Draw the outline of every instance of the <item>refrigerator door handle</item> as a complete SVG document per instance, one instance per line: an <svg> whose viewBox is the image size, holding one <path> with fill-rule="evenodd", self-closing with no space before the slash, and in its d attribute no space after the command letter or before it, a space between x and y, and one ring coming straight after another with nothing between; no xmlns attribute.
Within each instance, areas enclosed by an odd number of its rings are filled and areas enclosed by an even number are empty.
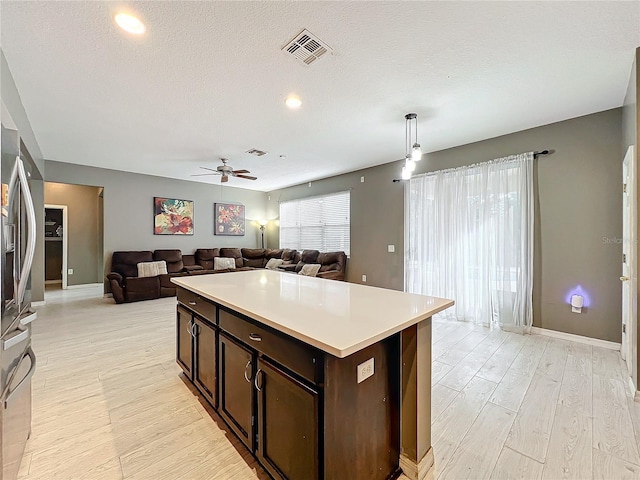
<svg viewBox="0 0 640 480"><path fill-rule="evenodd" d="M29 329L23 330L16 330L14 331L15 334L9 337L2 340L2 346L3 350L7 350L12 347L28 339L30 334ZM20 332L16 334L15 332Z"/></svg>
<svg viewBox="0 0 640 480"><path fill-rule="evenodd" d="M33 375L35 371L36 367L36 358L34 353L31 347L29 347L16 367L15 373L17 372L25 358L29 357L31 360L31 366L29 370L23 379L12 389L10 389L11 381L8 382L3 393L3 407L6 409L13 395L17 393L23 385L27 384Z"/></svg>
<svg viewBox="0 0 640 480"><path fill-rule="evenodd" d="M20 321L20 325L25 326L26 326L32 322L37 319L37 312L34 312L30 310L26 311L27 315L21 318Z"/></svg>
<svg viewBox="0 0 640 480"><path fill-rule="evenodd" d="M18 285L17 297L18 305L22 306L29 276L32 265L35 252L36 242L36 224L35 211L26 173L22 160L18 156L16 159L20 187L23 194L27 219L27 241L25 255L20 273L20 277Z"/></svg>

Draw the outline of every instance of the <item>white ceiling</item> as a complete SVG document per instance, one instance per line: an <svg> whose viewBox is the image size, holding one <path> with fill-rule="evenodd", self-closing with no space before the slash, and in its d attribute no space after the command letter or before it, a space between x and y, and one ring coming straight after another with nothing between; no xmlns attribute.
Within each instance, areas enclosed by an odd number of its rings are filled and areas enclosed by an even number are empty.
<svg viewBox="0 0 640 480"><path fill-rule="evenodd" d="M249 170L260 179L254 182L232 178L228 185L266 191L404 158L404 113L418 112L420 142L426 151L435 151L620 106L623 101L636 47L640 46L640 2L245 2L181 1L127 2L148 27L143 38L133 38L115 27L113 16L126 2L1 1L1 44L43 155L46 159L191 180L219 182L219 177L190 177L203 172L199 166L217 167L220 156L229 157L231 166ZM335 49L308 67L281 52L281 48L304 27ZM299 111L287 110L283 101L289 93L297 93L304 103ZM270 153L258 159L243 152L254 147Z"/></svg>

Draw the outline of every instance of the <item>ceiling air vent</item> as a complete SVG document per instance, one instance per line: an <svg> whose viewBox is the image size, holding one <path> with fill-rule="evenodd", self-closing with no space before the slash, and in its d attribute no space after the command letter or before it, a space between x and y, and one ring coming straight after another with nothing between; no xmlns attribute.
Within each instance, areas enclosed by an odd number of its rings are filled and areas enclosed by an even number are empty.
<svg viewBox="0 0 640 480"><path fill-rule="evenodd" d="M266 155L269 152L259 150L254 148L251 149L246 151L246 153L253 155L258 157Z"/></svg>
<svg viewBox="0 0 640 480"><path fill-rule="evenodd" d="M282 51L293 56L302 62L307 65L311 64L324 54L333 51L329 46L307 30L304 29L292 40L283 47Z"/></svg>

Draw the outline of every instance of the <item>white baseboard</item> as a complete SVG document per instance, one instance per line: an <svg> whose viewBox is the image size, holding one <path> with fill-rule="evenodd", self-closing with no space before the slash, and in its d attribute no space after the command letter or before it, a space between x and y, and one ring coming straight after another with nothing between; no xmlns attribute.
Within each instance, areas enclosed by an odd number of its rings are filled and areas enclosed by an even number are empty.
<svg viewBox="0 0 640 480"><path fill-rule="evenodd" d="M602 340L563 332L536 327L531 327L531 333L546 336L552 337L575 342L577 343L581 343L608 349L619 351L621 350L621 344L619 343Z"/></svg>
<svg viewBox="0 0 640 480"><path fill-rule="evenodd" d="M62 284L62 280L61 279L59 280L45 280L45 285L60 284Z"/></svg>
<svg viewBox="0 0 640 480"><path fill-rule="evenodd" d="M67 289L73 289L92 288L102 286L105 284L101 283L92 283L90 284L70 285L67 286Z"/></svg>
<svg viewBox="0 0 640 480"><path fill-rule="evenodd" d="M32 301L31 304L34 307L38 307L43 306L47 303L44 300L42 301Z"/></svg>
<svg viewBox="0 0 640 480"><path fill-rule="evenodd" d="M113 294L111 293L104 293L103 296L103 298L113 298Z"/></svg>

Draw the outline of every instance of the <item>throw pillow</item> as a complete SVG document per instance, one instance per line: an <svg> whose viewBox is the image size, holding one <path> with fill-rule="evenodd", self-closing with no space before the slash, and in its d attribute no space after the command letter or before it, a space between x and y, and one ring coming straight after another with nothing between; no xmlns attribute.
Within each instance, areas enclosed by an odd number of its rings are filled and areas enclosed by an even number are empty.
<svg viewBox="0 0 640 480"><path fill-rule="evenodd" d="M166 261L162 260L163 261L141 262L137 264L138 272L138 277L150 277L157 276L163 274L167 274L167 270Z"/></svg>
<svg viewBox="0 0 640 480"><path fill-rule="evenodd" d="M317 274L321 266L320 264L305 264L298 273L300 275L310 276L315 277Z"/></svg>
<svg viewBox="0 0 640 480"><path fill-rule="evenodd" d="M222 257L214 257L214 270L235 269L236 267L236 263L234 258Z"/></svg>
<svg viewBox="0 0 640 480"><path fill-rule="evenodd" d="M277 270L279 266L283 264L283 260L282 259L272 258L267 263L265 267L267 269Z"/></svg>

